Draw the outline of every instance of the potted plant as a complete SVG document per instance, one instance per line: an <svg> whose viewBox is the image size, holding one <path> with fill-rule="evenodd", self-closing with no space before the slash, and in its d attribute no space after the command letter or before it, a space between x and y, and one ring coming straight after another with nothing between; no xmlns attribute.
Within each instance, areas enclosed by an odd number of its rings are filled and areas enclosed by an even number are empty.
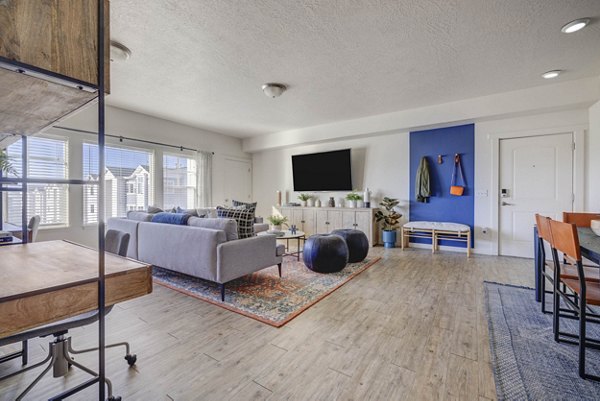
<svg viewBox="0 0 600 401"><path fill-rule="evenodd" d="M5 151L0 149L0 170L4 173L11 173L15 174L14 168L13 167L10 161L8 156L5 152Z"/></svg>
<svg viewBox="0 0 600 401"><path fill-rule="evenodd" d="M302 193L298 196L298 198L301 202L301 206L304 207L308 206L307 205L307 201L313 197L310 194Z"/></svg>
<svg viewBox="0 0 600 401"><path fill-rule="evenodd" d="M396 243L397 234L397 230L399 226L399 220L403 216L394 209L400 203L397 199L386 197L385 196L379 205L383 210L376 211L375 216L377 222L383 222L382 226L383 232L383 240L385 248L394 248Z"/></svg>
<svg viewBox="0 0 600 401"><path fill-rule="evenodd" d="M356 208L357 206L357 202L362 200L363 199L362 195L358 194L357 190L353 190L353 191L346 195L347 205L347 207L352 208Z"/></svg>
<svg viewBox="0 0 600 401"><path fill-rule="evenodd" d="M282 231L282 226L285 225L287 226L287 217L278 215L272 215L268 217L267 218L267 219L271 225L271 231L278 232Z"/></svg>

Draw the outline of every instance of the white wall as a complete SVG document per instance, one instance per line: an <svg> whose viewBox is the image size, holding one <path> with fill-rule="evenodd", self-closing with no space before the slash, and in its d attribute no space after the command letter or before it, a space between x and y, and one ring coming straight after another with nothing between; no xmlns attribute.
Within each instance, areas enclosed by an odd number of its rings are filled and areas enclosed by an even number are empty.
<svg viewBox="0 0 600 401"><path fill-rule="evenodd" d="M588 189L586 199L586 210L600 212L600 100L589 109L589 132L586 138L586 170L588 173L586 177L586 183Z"/></svg>
<svg viewBox="0 0 600 401"><path fill-rule="evenodd" d="M106 133L140 139L214 152L213 161L213 202L225 198L224 178L225 174L224 164L226 156L250 160L251 156L242 151L242 143L240 139L199 129L138 113L112 107L106 107ZM82 219L82 187L71 185L69 191L69 228L43 229L39 232L38 240L66 239L93 246L97 243L97 226L84 226ZM58 129L50 129L45 132L52 135L69 137L69 178L82 178L82 161L81 148L84 141L94 141L96 137L83 134L76 134ZM97 131L97 109L94 104L55 125L93 131ZM141 148L149 147L138 142L126 141L122 145ZM161 162L163 157L158 157L162 147L154 146L156 162ZM119 142L107 138L107 144ZM155 203L160 204L161 200L157 199ZM157 186L163 183L156 182Z"/></svg>
<svg viewBox="0 0 600 401"><path fill-rule="evenodd" d="M299 202L297 198L298 193L293 192L293 183L291 159L291 155L351 148L353 153L351 157L353 177L353 186L362 191L367 186L372 192L372 203L377 203L384 195L402 200L401 207L405 216L408 212L409 136L407 132L398 132L370 138L365 138L330 142L261 152L253 154L253 192L255 200L258 201L257 211L258 215L267 216L271 214L271 206L276 203L276 190L282 191L282 198L285 203L285 191L289 191L289 201ZM315 193L323 202L327 202L330 196L334 196L337 203L339 197L344 197L348 192L334 192L330 193Z"/></svg>
<svg viewBox="0 0 600 401"><path fill-rule="evenodd" d="M296 201L292 180L291 155L347 148L353 148L353 174L358 174L353 184L361 190L366 186L373 190L377 201L383 195L399 198L402 202L403 215L408 216L409 178L409 134L400 130L396 133L384 134L371 133L368 137L348 140L338 139L315 144L289 147L253 153L254 176L253 181L253 192L258 203L258 212L265 216L271 213L271 205L276 204L276 190L290 191L290 200ZM587 151L593 155L600 153L600 104L596 104L589 112L587 107L574 110L561 111L520 117L501 118L485 121L475 121L475 191L488 190L488 197L475 198L475 252L487 254L495 254L497 241L497 220L493 215L493 203L498 201L493 195L493 176L496 160L492 155L494 138L513 136L521 136L555 132L579 132L586 137ZM586 174L586 184L581 192L582 198L587 196L586 206L600 210L600 186L600 165L590 157ZM593 115L595 119L596 134L587 135L588 119ZM321 200L326 200L330 194L319 194ZM488 234L483 236L482 231L484 227L488 228ZM331 195L337 197L345 195L340 193Z"/></svg>

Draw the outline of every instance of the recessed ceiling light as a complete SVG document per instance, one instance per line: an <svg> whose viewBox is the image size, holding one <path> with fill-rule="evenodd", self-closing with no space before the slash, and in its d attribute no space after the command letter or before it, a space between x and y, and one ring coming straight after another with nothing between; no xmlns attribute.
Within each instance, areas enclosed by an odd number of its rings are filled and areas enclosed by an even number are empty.
<svg viewBox="0 0 600 401"><path fill-rule="evenodd" d="M117 61L125 61L130 58L132 53L130 49L121 43L112 39L110 42L110 58L112 62Z"/></svg>
<svg viewBox="0 0 600 401"><path fill-rule="evenodd" d="M286 85L278 83L267 83L263 85L262 84L262 89L266 96L273 98L281 96L286 89L287 89Z"/></svg>
<svg viewBox="0 0 600 401"><path fill-rule="evenodd" d="M552 71L548 71L542 74L542 77L545 79L550 79L558 77L563 71L561 70L550 70Z"/></svg>
<svg viewBox="0 0 600 401"><path fill-rule="evenodd" d="M573 33L578 31L584 28L590 23L590 19L588 18L580 18L582 19L577 19L568 23L561 28L562 33Z"/></svg>

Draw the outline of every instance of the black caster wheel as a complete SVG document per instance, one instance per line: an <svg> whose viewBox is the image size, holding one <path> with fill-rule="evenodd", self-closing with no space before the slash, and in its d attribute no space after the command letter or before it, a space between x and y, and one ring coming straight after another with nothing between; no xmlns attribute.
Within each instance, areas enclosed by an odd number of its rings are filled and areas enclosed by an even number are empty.
<svg viewBox="0 0 600 401"><path fill-rule="evenodd" d="M120 396L111 396L106 400L109 401L120 401L122 400Z"/></svg>
<svg viewBox="0 0 600 401"><path fill-rule="evenodd" d="M129 365L130 366L134 366L136 363L137 359L137 355L135 354L129 354L125 356L125 359Z"/></svg>

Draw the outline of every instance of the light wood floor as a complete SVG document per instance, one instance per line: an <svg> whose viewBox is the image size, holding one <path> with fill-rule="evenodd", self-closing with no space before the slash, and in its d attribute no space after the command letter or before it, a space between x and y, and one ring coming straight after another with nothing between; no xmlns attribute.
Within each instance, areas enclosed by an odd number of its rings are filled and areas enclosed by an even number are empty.
<svg viewBox="0 0 600 401"><path fill-rule="evenodd" d="M109 376L113 381L116 394L123 396L123 400L295 400L495 400L495 388L490 363L488 333L482 294L484 280L528 286L533 286L533 261L525 259L477 256L467 259L464 255L446 252L433 255L428 251L374 248L371 254L383 256L381 261L282 328L278 329L157 285L152 295L119 305L108 317L108 341L129 340L138 356L137 367L129 369L119 350L107 350ZM42 400L87 377L76 369L65 378L45 377L25 400ZM12 400L31 381L36 373L29 373L0 383L0 400ZM71 331L75 347L92 346L96 340L96 326ZM48 339L39 339L31 345L31 360L35 361L46 356ZM94 400L96 395L92 389L72 400ZM18 367L19 362L0 365L0 375ZM79 355L76 360L94 365L94 355Z"/></svg>

